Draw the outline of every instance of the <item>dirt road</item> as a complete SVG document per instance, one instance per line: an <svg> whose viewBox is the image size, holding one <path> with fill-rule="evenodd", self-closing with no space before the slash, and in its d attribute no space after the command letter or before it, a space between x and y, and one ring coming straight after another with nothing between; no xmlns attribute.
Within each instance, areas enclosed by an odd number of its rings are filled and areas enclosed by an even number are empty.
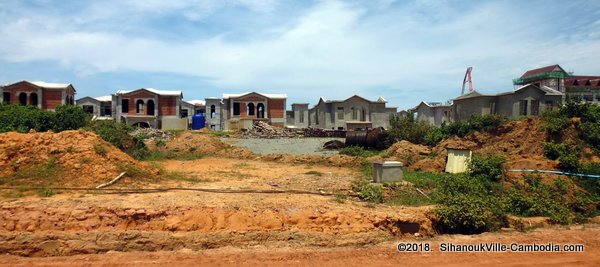
<svg viewBox="0 0 600 267"><path fill-rule="evenodd" d="M600 227L589 225L585 227L571 227L576 229L568 229L559 227L551 229L538 229L529 233L489 233L472 236L440 236L430 239L417 240L413 239L403 240L407 242L429 243L435 249L431 252L398 253L395 247L398 241L388 242L365 248L348 247L342 248L267 248L260 246L245 248L226 247L212 250L194 251L188 250L149 252L109 252L105 254L63 256L40 258L34 257L0 256L1 266L30 266L40 265L83 266L95 265L110 266L137 266L160 265L195 266L263 266L267 265L306 266L461 266L469 265L516 266L598 266L600 262ZM539 243L570 244L579 243L585 245L585 252L483 252L479 253L451 252L438 252L439 244L450 242L457 244L474 244L482 242L509 244L513 242L524 243Z"/></svg>

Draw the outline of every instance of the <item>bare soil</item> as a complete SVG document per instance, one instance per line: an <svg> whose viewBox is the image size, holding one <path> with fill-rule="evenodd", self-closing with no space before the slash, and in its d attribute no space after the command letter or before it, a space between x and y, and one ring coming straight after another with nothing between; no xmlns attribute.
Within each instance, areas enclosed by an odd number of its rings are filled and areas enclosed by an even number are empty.
<svg viewBox="0 0 600 267"><path fill-rule="evenodd" d="M42 182L36 179L51 179L55 185L64 186L95 186L110 180L129 167L133 167L147 170L152 174L156 174L157 170L153 169L146 164L138 162L128 155L102 139L94 133L89 131L66 131L58 133L48 132L26 134L11 132L0 134L0 177L14 177L15 179L7 179L6 183L16 182L20 179L26 181L27 185L48 184L48 181Z"/></svg>
<svg viewBox="0 0 600 267"><path fill-rule="evenodd" d="M431 265L498 264L525 265L533 264L556 265L597 265L600 260L600 226L592 224L567 228L553 226L528 233L506 232L469 236L455 235L436 235L429 217L430 206L416 207L377 205L368 205L351 197L346 200L322 193L348 193L351 182L359 177L356 167L362 160L350 156L270 155L259 157L244 149L234 148L207 134L183 133L163 149L183 151L191 147L208 156L202 159L187 161L172 160L152 163L168 171L170 175L158 180L147 179L142 184L130 176L120 180L114 187L129 188L134 192L138 187L159 188L177 187L191 189L148 193L127 193L88 191L64 191L47 198L32 196L0 199L0 265L14 266L49 265L243 265L399 265L426 264ZM53 157L58 164L66 169L76 169L74 165L83 157L90 157L90 164L79 166L79 174L65 171L65 183L98 185L119 172L111 167L122 162L142 167L147 166L132 159L101 140L93 133L74 131L57 134L39 133L24 135L11 133L0 135L0 159L3 175L11 175L5 166L36 166ZM399 240L410 242L429 242L435 248L442 242L477 243L481 242L562 243L583 243L586 249L584 253L442 253L435 250L430 253L397 253L395 246ZM194 191L195 188L233 190L255 189L266 190L302 190L315 194L269 193L213 193ZM104 155L97 155L94 143L109 147Z"/></svg>

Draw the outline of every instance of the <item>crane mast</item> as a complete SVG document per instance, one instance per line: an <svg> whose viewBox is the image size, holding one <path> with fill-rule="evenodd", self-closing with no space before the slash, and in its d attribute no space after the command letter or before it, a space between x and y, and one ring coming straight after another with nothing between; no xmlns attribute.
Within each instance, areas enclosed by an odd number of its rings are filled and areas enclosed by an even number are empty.
<svg viewBox="0 0 600 267"><path fill-rule="evenodd" d="M473 92L474 91L472 82L472 78L471 74L472 70L472 67L468 67L465 74L463 81L461 95L464 95L465 88L465 84L468 83L469 85L469 92Z"/></svg>

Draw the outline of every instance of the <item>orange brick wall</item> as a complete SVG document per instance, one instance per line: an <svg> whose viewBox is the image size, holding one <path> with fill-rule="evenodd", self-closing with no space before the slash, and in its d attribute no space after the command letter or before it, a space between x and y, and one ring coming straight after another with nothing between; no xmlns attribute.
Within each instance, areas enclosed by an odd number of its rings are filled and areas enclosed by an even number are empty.
<svg viewBox="0 0 600 267"><path fill-rule="evenodd" d="M149 92L145 91L138 91L140 92L136 92L129 94L127 94L123 95L122 99L128 99L128 107L129 109L128 114L136 114L136 103L135 103L137 99L154 99L155 95ZM147 113L146 109L144 113Z"/></svg>
<svg viewBox="0 0 600 267"><path fill-rule="evenodd" d="M283 128L284 124L283 126L283 123L271 123L272 126Z"/></svg>
<svg viewBox="0 0 600 267"><path fill-rule="evenodd" d="M173 96L159 96L159 114L157 114L161 116L176 115L177 113L177 97Z"/></svg>
<svg viewBox="0 0 600 267"><path fill-rule="evenodd" d="M13 104L17 104L19 103L18 94L21 92L27 92L25 93L33 92L37 93L38 92L38 88L26 83L21 83L10 87L5 87L3 91L5 92L9 92L10 94L10 103ZM38 96L38 102L39 100L41 96Z"/></svg>
<svg viewBox="0 0 600 267"><path fill-rule="evenodd" d="M62 91L58 90L43 90L42 93L42 109L54 109L58 106L62 104Z"/></svg>
<svg viewBox="0 0 600 267"><path fill-rule="evenodd" d="M284 118L285 120L285 106L284 108L285 99L269 99L268 102L268 110L267 110L269 119L270 118Z"/></svg>

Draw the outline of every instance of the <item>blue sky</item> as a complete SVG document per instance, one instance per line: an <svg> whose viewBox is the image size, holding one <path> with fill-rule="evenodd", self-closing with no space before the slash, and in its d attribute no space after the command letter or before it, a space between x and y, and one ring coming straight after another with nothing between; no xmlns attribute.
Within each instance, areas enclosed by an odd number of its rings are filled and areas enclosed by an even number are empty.
<svg viewBox="0 0 600 267"><path fill-rule="evenodd" d="M389 0L349 1L207 0L202 1L166 0L105 0L101 1L47 0L1 0L0 8L0 84L26 80L73 83L78 92L77 97L107 95L117 90L150 87L166 90L183 90L185 100L249 91L288 94L288 104L295 102L316 103L321 96L327 99L343 99L356 94L372 99L384 96L390 105L405 109L415 106L421 101L446 101L459 95L465 68L473 66L473 82L476 90L489 93L513 90L512 79L521 75L525 70L558 63L567 70L583 75L600 75L600 1L452 1L434 0L400 1Z"/></svg>

